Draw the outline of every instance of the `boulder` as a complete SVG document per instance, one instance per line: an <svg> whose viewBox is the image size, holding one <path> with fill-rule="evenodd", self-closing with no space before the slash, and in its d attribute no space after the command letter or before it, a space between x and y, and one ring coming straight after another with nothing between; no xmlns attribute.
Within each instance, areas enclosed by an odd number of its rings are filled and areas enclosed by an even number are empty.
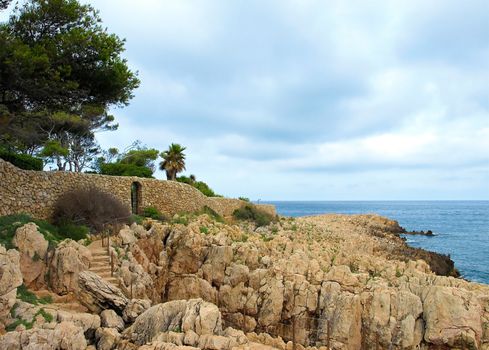
<svg viewBox="0 0 489 350"><path fill-rule="evenodd" d="M121 240L123 245L129 245L135 243L137 240L132 230L127 226L126 226L120 230L118 235Z"/></svg>
<svg viewBox="0 0 489 350"><path fill-rule="evenodd" d="M101 326L105 328L112 328L116 329L120 332L123 331L125 326L124 321L114 310L108 309L103 311L102 311L100 315L101 321ZM126 307L127 308L123 310L125 311L128 308Z"/></svg>
<svg viewBox="0 0 489 350"><path fill-rule="evenodd" d="M168 300L188 299L197 298L201 298L208 302L217 303L217 290L210 285L208 281L205 280L194 275L186 275L181 277L176 277L169 282L167 286Z"/></svg>
<svg viewBox="0 0 489 350"><path fill-rule="evenodd" d="M111 350L115 348L117 344L121 337L120 333L114 328L98 328L95 333L95 337L98 350Z"/></svg>
<svg viewBox="0 0 489 350"><path fill-rule="evenodd" d="M101 326L101 320L100 316L88 313L74 313L62 310L57 311L57 318L58 322L70 321L75 325L81 327L84 332L90 331L94 331Z"/></svg>
<svg viewBox="0 0 489 350"><path fill-rule="evenodd" d="M481 314L482 312L481 307L473 293L457 288L433 286L425 289L422 296L423 300L423 312L426 323L424 337L425 341L438 345L445 344L451 346L461 345L477 347L480 341L482 335Z"/></svg>
<svg viewBox="0 0 489 350"><path fill-rule="evenodd" d="M0 348L4 350L13 350L24 349L28 350L33 349L48 350L52 349L73 350L85 350L87 347L87 343L82 328L73 324L72 322L63 322L58 324L52 329L34 328L29 330L25 330L21 332L16 331L7 333L0 337Z"/></svg>
<svg viewBox="0 0 489 350"><path fill-rule="evenodd" d="M88 271L84 271L79 274L79 298L82 304L88 308L91 312L99 313L103 310L108 309L112 309L121 314L126 307L129 301L122 292L121 290L112 284L107 282L95 273Z"/></svg>
<svg viewBox="0 0 489 350"><path fill-rule="evenodd" d="M72 240L68 239L61 242L55 250L53 258L49 267L49 274L50 286L55 293L63 295L72 292L77 292L79 288L79 274L83 271L88 270L91 259L91 254L88 248Z"/></svg>
<svg viewBox="0 0 489 350"><path fill-rule="evenodd" d="M6 319L8 316L12 307L16 301L16 297L17 287L22 284L22 276L20 268L20 259L19 252L13 249L7 250L0 244L0 333L4 327Z"/></svg>
<svg viewBox="0 0 489 350"><path fill-rule="evenodd" d="M145 311L151 307L151 302L150 300L140 299L131 299L128 303L126 307L123 312L123 320L128 323L132 323L135 319Z"/></svg>
<svg viewBox="0 0 489 350"><path fill-rule="evenodd" d="M205 302L201 299L193 299L191 300L177 300L153 306L147 310L137 318L132 326L126 329L123 333L124 337L130 340L136 344L141 345L156 340L155 337L162 333L170 331L179 332L187 332L192 331L196 333L199 337L204 334L220 334L222 331L222 326L221 315L216 305Z"/></svg>

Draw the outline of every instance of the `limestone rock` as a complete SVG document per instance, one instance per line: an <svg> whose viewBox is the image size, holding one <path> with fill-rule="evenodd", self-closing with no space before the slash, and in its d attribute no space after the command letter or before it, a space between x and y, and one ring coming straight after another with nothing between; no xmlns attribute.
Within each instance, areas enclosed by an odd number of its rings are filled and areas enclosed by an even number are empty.
<svg viewBox="0 0 489 350"><path fill-rule="evenodd" d="M24 284L28 286L41 277L40 284L44 284L44 278L45 262L48 246L48 242L39 231L38 226L34 223L28 223L17 229L12 244L19 249L21 259L21 263L20 263Z"/></svg>
<svg viewBox="0 0 489 350"><path fill-rule="evenodd" d="M171 280L168 284L167 288L168 294L168 300L188 299L197 298L201 298L208 302L217 303L217 291L206 280L199 278L195 275L186 275L186 276L175 278Z"/></svg>
<svg viewBox="0 0 489 350"><path fill-rule="evenodd" d="M129 227L125 226L125 227L121 229L118 235L121 240L123 245L129 245L134 243L138 240L137 239L134 235L133 231Z"/></svg>
<svg viewBox="0 0 489 350"><path fill-rule="evenodd" d="M445 344L452 346L464 344L476 347L480 340L482 335L481 318L481 307L472 293L455 288L434 286L425 290L423 294L424 317L426 321L426 328L424 338L427 341L434 344Z"/></svg>
<svg viewBox="0 0 489 350"><path fill-rule="evenodd" d="M0 332L4 327L6 319L10 312L10 310L15 303L16 297L17 287L22 284L22 276L20 268L20 261L19 252L13 249L7 250L0 244Z"/></svg>
<svg viewBox="0 0 489 350"><path fill-rule="evenodd" d="M133 325L124 331L124 336L136 344L141 345L153 341L156 336L161 333L171 331L181 331L185 332L192 331L200 336L204 334L219 334L222 332L221 317L219 310L215 305L205 302L201 299L194 299L190 300L178 300L156 305L148 309L136 319Z"/></svg>
<svg viewBox="0 0 489 350"><path fill-rule="evenodd" d="M88 270L91 258L91 253L86 247L72 240L67 239L61 242L57 247L50 265L49 270L50 285L53 291L59 294L66 294L70 292L77 292L79 288L78 279L80 272Z"/></svg>
<svg viewBox="0 0 489 350"><path fill-rule="evenodd" d="M21 349L32 350L36 349L45 350L52 350L56 349L69 350L85 350L87 347L87 343L82 328L75 325L71 322L63 322L57 324L54 329L50 329L34 328L29 330L25 330L21 332L10 332L0 337L0 348L6 350L16 350Z"/></svg>
<svg viewBox="0 0 489 350"><path fill-rule="evenodd" d="M119 332L123 331L125 326L124 321L114 310L107 309L107 310L102 311L100 315L101 321L101 326L107 328L114 328L118 330ZM124 311L128 308L126 306L126 308ZM128 305L129 306L130 302Z"/></svg>
<svg viewBox="0 0 489 350"><path fill-rule="evenodd" d="M115 348L117 344L121 337L120 333L114 328L98 328L95 333L95 338L97 342L97 350L111 350Z"/></svg>
<svg viewBox="0 0 489 350"><path fill-rule="evenodd" d="M85 333L90 330L94 331L101 326L101 321L100 316L92 314L86 313L74 313L62 310L57 311L57 318L58 322L70 321L75 325L81 327Z"/></svg>
<svg viewBox="0 0 489 350"><path fill-rule="evenodd" d="M93 312L99 313L103 310L108 309L112 309L122 314L122 313L129 301L124 295L120 289L105 281L95 273L88 271L84 271L79 274L79 282L80 286L79 299L87 308Z"/></svg>
<svg viewBox="0 0 489 350"><path fill-rule="evenodd" d="M44 237L39 231L39 227L34 223L27 223L17 229L14 237L12 242L14 246L18 248L20 252L27 255L32 258L36 255L43 260L48 248L48 241Z"/></svg>
<svg viewBox="0 0 489 350"><path fill-rule="evenodd" d="M123 320L128 323L133 323L136 318L144 312L151 307L151 301L143 299L131 299L128 303L126 307L123 312Z"/></svg>

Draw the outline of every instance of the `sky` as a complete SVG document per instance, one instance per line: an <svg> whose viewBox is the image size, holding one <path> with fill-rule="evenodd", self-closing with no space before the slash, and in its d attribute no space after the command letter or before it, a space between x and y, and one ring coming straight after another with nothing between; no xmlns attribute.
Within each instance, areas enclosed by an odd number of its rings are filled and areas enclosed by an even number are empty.
<svg viewBox="0 0 489 350"><path fill-rule="evenodd" d="M172 141L187 146L187 174L195 174L197 179L205 181L218 193L231 197L245 196L255 200L372 200L489 199L489 0L417 0L395 1L237 0L233 1L187 0L88 0L99 11L105 27L126 40L126 57L131 68L139 72L141 84L129 106L112 110L120 126L118 131L97 134L101 146L124 148L137 139L149 147L164 150Z"/></svg>

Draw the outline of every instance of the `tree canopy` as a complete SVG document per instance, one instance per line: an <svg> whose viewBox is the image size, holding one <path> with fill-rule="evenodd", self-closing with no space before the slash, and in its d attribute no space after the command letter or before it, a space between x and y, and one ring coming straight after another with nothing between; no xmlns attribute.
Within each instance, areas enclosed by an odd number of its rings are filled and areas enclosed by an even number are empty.
<svg viewBox="0 0 489 350"><path fill-rule="evenodd" d="M110 107L127 105L139 83L136 73L130 70L125 59L121 56L124 50L124 40L104 29L98 13L91 5L82 5L76 0L29 0L22 6L15 9L8 22L0 24L0 146L23 153L33 154L46 145L42 153L50 157L55 157L60 170L64 170L67 164L80 172L83 158L93 157L84 153L93 153L96 143L93 136L96 131L117 129L117 125L108 111ZM55 140L59 146L69 153L52 153L54 144Z"/></svg>

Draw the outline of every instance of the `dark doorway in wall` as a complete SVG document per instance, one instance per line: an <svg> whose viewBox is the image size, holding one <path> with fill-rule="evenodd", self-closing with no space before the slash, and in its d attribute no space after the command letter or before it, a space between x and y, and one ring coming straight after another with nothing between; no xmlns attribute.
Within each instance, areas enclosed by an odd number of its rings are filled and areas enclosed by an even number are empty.
<svg viewBox="0 0 489 350"><path fill-rule="evenodd" d="M131 186L131 205L132 213L135 214L140 214L141 212L141 204L142 200L141 185L139 182L133 182Z"/></svg>

